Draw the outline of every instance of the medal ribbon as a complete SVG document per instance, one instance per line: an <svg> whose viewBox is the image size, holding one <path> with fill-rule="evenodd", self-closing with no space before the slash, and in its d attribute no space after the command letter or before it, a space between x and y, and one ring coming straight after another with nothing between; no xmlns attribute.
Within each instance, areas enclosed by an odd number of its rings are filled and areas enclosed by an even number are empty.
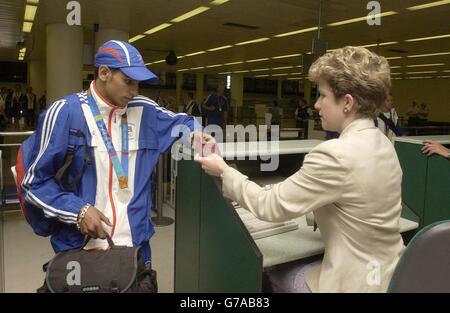
<svg viewBox="0 0 450 313"><path fill-rule="evenodd" d="M119 187L122 189L128 188L128 156L129 152L128 139L128 128L127 115L128 114L124 113L121 118L121 133L122 149L121 160L120 162L111 139L108 133L105 123L94 98L90 93L88 97L89 106L93 115L99 131L106 147L110 158L119 181Z"/></svg>

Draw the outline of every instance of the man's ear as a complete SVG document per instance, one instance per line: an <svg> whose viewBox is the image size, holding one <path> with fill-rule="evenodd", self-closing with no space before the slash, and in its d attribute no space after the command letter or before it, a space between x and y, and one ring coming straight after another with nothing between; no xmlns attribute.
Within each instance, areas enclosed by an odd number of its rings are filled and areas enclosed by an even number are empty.
<svg viewBox="0 0 450 313"><path fill-rule="evenodd" d="M103 66L103 65L99 67L98 73L98 77L101 81L105 82L110 78L111 72L107 66Z"/></svg>

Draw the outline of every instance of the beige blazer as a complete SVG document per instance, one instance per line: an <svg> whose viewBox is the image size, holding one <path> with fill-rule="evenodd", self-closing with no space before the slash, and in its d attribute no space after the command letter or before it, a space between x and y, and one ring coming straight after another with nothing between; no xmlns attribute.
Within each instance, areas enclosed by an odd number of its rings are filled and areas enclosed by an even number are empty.
<svg viewBox="0 0 450 313"><path fill-rule="evenodd" d="M306 280L309 287L313 292L386 292L395 267L404 249L403 241L399 232L399 224L401 209L401 188L402 172L394 147L387 137L378 130L371 119L358 119L346 127L339 138L324 142L315 147L305 158L301 169L282 182L267 190L248 180L248 178L232 168L227 168L223 176L223 192L226 197L233 199L262 219L270 221L280 221L298 217L313 211L324 242L325 250L322 265L308 274Z"/></svg>

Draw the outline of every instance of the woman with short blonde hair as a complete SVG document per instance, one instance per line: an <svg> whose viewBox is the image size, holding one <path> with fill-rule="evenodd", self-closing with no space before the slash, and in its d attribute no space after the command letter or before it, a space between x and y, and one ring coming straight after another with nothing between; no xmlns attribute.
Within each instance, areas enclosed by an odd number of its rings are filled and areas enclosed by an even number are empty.
<svg viewBox="0 0 450 313"><path fill-rule="evenodd" d="M389 66L386 59L364 48L345 47L326 54L313 63L308 77L317 84L320 95L315 104L321 118L322 126L325 130L339 132L339 138L326 141L318 145L306 155L302 167L290 177L268 189L262 188L235 169L228 166L221 157L215 154L197 159L208 174L223 177L223 194L232 199L261 219L272 221L286 220L312 213L320 230L325 247L324 257L321 261L310 264L300 261L279 266L266 271L274 291L286 292L386 292L393 272L404 247L399 230L399 222L401 210L401 184L402 172L393 146L387 137L376 128L373 121L388 95L391 84Z"/></svg>
<svg viewBox="0 0 450 313"><path fill-rule="evenodd" d="M364 48L347 46L341 49L334 50L318 59L311 67L309 71L309 79L317 84L320 80L324 80L331 88L335 98L339 98L347 94L351 94L356 102L355 112L361 117L376 118L391 89L390 67L386 59Z"/></svg>

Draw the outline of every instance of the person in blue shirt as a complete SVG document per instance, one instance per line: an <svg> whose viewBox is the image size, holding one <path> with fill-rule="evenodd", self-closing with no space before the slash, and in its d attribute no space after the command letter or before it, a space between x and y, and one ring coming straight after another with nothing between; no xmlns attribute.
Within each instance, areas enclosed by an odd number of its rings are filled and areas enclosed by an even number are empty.
<svg viewBox="0 0 450 313"><path fill-rule="evenodd" d="M226 125L227 121L227 115L229 104L227 99L224 95L224 85L218 85L215 93L208 96L202 105L202 110L206 116L206 125L217 125L224 129Z"/></svg>
<svg viewBox="0 0 450 313"><path fill-rule="evenodd" d="M151 263L150 239L155 231L149 216L152 208L151 189L151 176L161 154L168 150L181 133L175 129L182 126L188 130L182 134L189 145L194 129L201 128L193 117L183 114L176 114L161 107L149 98L139 95L139 82L155 82L158 78L147 69L138 50L126 42L112 40L102 44L95 57L95 77L88 90L61 99L53 103L40 117L37 130L35 144L32 150L34 160L26 172L21 185L26 201L41 209L54 226L51 236L51 242L55 253L81 247L86 235L92 237L85 249L106 249L109 245L105 239L108 234L118 246L140 246L147 265ZM74 178L84 168L82 176L73 188L67 188L56 181L55 176L64 163L73 131L82 135L73 143L74 149L73 160L67 176ZM85 162L86 150L91 160L90 164Z"/></svg>

